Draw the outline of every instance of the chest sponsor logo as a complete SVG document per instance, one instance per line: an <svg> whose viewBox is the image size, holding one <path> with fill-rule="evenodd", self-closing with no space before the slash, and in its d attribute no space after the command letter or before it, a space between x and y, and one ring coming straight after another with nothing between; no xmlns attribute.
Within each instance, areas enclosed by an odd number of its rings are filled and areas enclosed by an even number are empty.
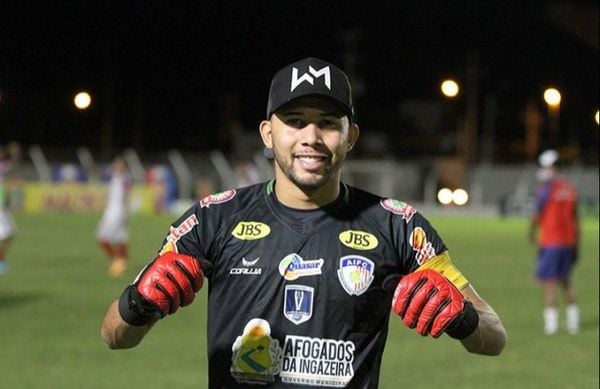
<svg viewBox="0 0 600 389"><path fill-rule="evenodd" d="M284 316L289 320L295 324L298 325L309 320L312 316L313 310L313 304L314 288L302 285L286 285L285 289L284 306Z"/></svg>
<svg viewBox="0 0 600 389"><path fill-rule="evenodd" d="M428 241L425 230L420 227L414 228L409 237L409 242L412 248L416 253L416 259L418 264L421 265L436 256L436 252L431 242Z"/></svg>
<svg viewBox="0 0 600 389"><path fill-rule="evenodd" d="M299 254L294 253L288 255L281 260L279 264L279 273L287 280L292 281L305 276L321 275L321 271L324 261L323 259L309 260L304 260Z"/></svg>
<svg viewBox="0 0 600 389"><path fill-rule="evenodd" d="M404 202L393 199L381 199L380 203L383 208L395 214L400 216L408 223L411 219L413 215L417 212L415 208L408 204Z"/></svg>
<svg viewBox="0 0 600 389"><path fill-rule="evenodd" d="M347 230L340 233L339 238L340 242L346 246L358 250L372 250L378 246L378 239L373 235L369 233L363 231L355 230Z"/></svg>
<svg viewBox="0 0 600 389"><path fill-rule="evenodd" d="M236 226L231 233L235 238L242 240L254 240L261 239L269 235L271 231L270 227L264 223L252 221L240 221Z"/></svg>
<svg viewBox="0 0 600 389"><path fill-rule="evenodd" d="M239 383L254 384L262 385L274 382L276 376L281 370L282 350L277 339L271 337L271 333L270 324L266 320L259 318L254 318L248 322L244 328L242 335L237 337L232 347L232 363L230 369L231 376Z"/></svg>
<svg viewBox="0 0 600 389"><path fill-rule="evenodd" d="M224 203L232 199L236 195L236 191L232 189L207 196L200 200L201 208L208 207L212 204L219 204Z"/></svg>
<svg viewBox="0 0 600 389"><path fill-rule="evenodd" d="M193 214L188 217L181 223L177 226L171 226L168 236L166 238L166 242L161 249L159 254L161 255L168 252L178 252L176 243L180 238L188 233L192 230L194 226L198 224L198 220L195 214Z"/></svg>
<svg viewBox="0 0 600 389"><path fill-rule="evenodd" d="M351 255L340 258L338 273L338 278L345 291L350 295L354 295L358 296L364 293L369 287L373 281L374 277L374 262L367 258L360 256Z"/></svg>
<svg viewBox="0 0 600 389"><path fill-rule="evenodd" d="M283 361L280 375L282 382L286 383L315 386L338 387L346 387L354 375L353 366L355 347L354 342L328 339L288 335L285 339L283 350Z"/></svg>
<svg viewBox="0 0 600 389"><path fill-rule="evenodd" d="M237 267L230 269L229 274L234 275L260 275L262 272L262 268L257 268L253 267L260 259L260 257L257 257L252 260L248 260L244 257L242 257L242 263L243 267Z"/></svg>

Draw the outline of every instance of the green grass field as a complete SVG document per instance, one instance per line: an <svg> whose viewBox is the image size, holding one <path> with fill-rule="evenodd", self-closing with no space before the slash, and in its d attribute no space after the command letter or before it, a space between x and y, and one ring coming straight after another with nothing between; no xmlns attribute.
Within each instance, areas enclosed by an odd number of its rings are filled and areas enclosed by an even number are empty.
<svg viewBox="0 0 600 389"><path fill-rule="evenodd" d="M109 303L116 298L145 262L153 256L172 218L168 216L136 216L132 223L132 266L125 278L115 280L106 276L107 262L95 244L94 231L99 215L46 214L42 215L17 215L18 234L9 251L11 273L0 277L0 388L203 388L207 386L205 348L205 291L201 292L196 303L159 323L136 349L112 351L105 346L99 335L100 322ZM459 343L445 336L436 340L422 337L404 327L399 320L393 317L382 369L381 389L450 387L465 388L599 388L598 304L599 290L598 219L585 220L583 231L582 259L574 274L579 296L582 319L582 332L574 337L563 331L552 337L545 336L542 331L541 290L532 277L535 249L526 242L526 219L506 220L439 217L429 217L448 244L454 260L480 293L499 313L508 331L509 343L500 357L485 357L468 354Z"/></svg>

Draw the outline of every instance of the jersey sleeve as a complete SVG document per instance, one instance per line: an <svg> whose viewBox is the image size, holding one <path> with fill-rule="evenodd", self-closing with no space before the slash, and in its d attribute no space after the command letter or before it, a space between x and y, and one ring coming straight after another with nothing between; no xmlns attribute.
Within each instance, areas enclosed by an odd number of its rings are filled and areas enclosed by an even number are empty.
<svg viewBox="0 0 600 389"><path fill-rule="evenodd" d="M197 206L193 206L186 211L183 215L170 225L168 233L164 239L161 247L159 251L159 256L168 252L174 252L188 255L198 259L201 263L204 271L212 266L208 260L206 253L207 240L200 238L209 234L200 233L205 227L205 222L201 223L200 220L204 220Z"/></svg>
<svg viewBox="0 0 600 389"><path fill-rule="evenodd" d="M460 289L464 288L470 283L452 262L447 247L439 234L426 218L411 205L396 200L386 199L381 201L382 207L391 213L391 222L397 254L400 261L400 266L406 274L412 272L429 268L437 271L445 276L456 286Z"/></svg>
<svg viewBox="0 0 600 389"><path fill-rule="evenodd" d="M219 231L228 223L232 215L236 213L240 204L237 200L238 196L237 190L231 189L226 191L210 195L202 199L190 208L176 221L169 227L169 232L163 241L159 254L163 254L167 252L175 252L185 254L197 258L202 264L204 275L210 277L216 256L213 251Z"/></svg>

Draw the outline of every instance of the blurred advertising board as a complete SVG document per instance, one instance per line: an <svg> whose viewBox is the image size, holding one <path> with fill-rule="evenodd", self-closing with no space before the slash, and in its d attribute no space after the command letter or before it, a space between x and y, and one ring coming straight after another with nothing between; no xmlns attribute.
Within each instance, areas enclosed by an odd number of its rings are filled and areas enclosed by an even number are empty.
<svg viewBox="0 0 600 389"><path fill-rule="evenodd" d="M13 193L10 206L12 210L30 213L43 212L102 212L106 204L107 186L100 183L82 183L72 182L50 183L35 183L28 182L11 189L21 192L17 195ZM133 185L130 194L130 210L134 213L158 213L163 212L160 199L162 195L156 187L145 185Z"/></svg>

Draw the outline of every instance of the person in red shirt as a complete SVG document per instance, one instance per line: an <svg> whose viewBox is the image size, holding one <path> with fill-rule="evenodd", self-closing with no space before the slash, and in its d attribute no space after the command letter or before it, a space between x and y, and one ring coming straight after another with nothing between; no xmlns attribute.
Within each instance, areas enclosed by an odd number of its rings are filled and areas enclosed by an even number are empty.
<svg viewBox="0 0 600 389"><path fill-rule="evenodd" d="M556 167L559 155L556 150L547 150L539 155L539 163L541 167L537 174L537 178L540 183L536 198L535 210L532 216L530 226L530 241L539 246L536 272L536 276L543 286L544 292L544 311L545 333L549 335L556 333L559 327L559 315L557 293L558 285L564 290L566 309L566 330L573 335L579 331L579 311L574 288L571 281L572 269L578 258L578 240L579 232L577 211L578 195L576 188L566 179L559 176Z"/></svg>

